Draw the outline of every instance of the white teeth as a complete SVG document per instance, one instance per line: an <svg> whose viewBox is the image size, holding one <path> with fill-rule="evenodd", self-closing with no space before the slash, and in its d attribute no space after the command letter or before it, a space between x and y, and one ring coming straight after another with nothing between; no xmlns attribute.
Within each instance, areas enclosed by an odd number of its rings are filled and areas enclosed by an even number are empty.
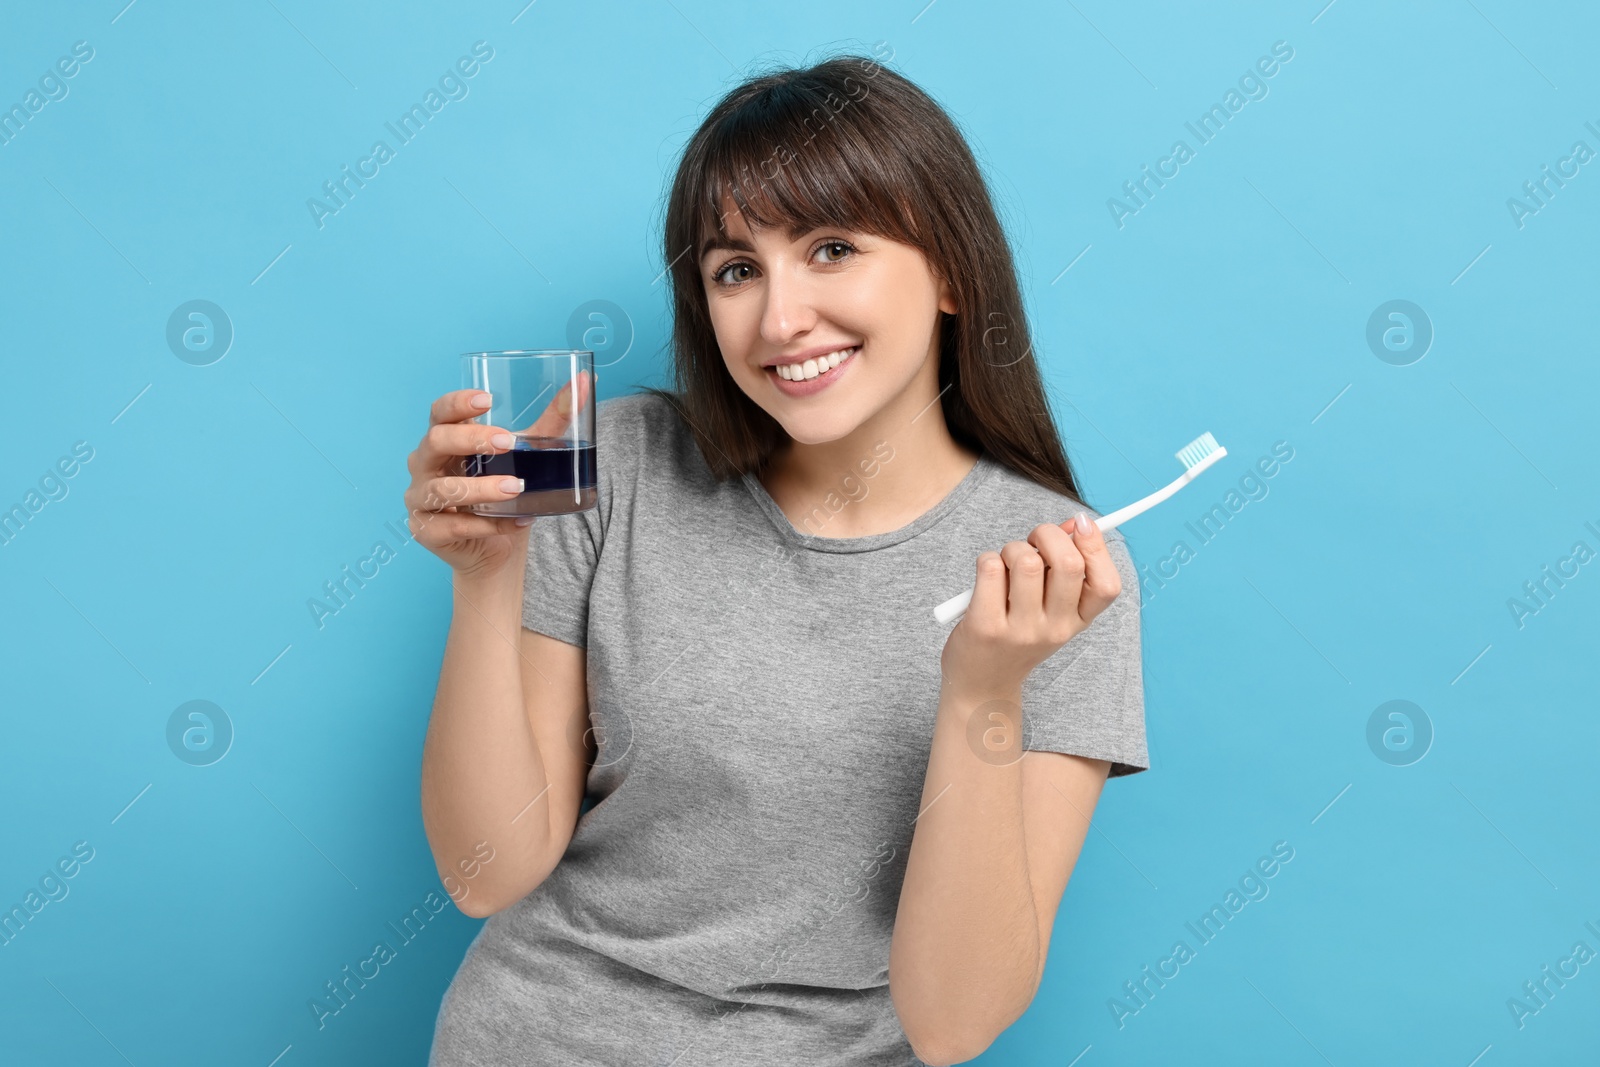
<svg viewBox="0 0 1600 1067"><path fill-rule="evenodd" d="M787 380L797 381L814 378L832 369L854 354L857 349L853 347L831 353L827 356L807 360L799 364L781 364L776 367L777 374Z"/></svg>

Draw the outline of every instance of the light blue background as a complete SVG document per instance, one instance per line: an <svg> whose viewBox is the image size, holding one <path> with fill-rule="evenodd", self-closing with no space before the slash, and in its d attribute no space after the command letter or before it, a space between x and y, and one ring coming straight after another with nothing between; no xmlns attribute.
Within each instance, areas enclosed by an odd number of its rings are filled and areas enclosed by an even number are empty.
<svg viewBox="0 0 1600 1067"><path fill-rule="evenodd" d="M602 399L665 381L660 198L682 144L715 99L759 60L800 61L884 41L891 63L951 109L986 167L1015 247L1057 415L1092 504L1108 511L1178 474L1174 450L1209 429L1231 455L1172 503L1125 528L1138 563L1152 565L1279 440L1295 450L1267 487L1149 599L1143 628L1151 771L1109 784L1056 927L1045 981L1032 1007L982 1063L1546 1064L1595 1048L1600 962L1589 963L1519 1029L1506 1002L1600 927L1595 840L1600 563L1589 563L1519 629L1506 602L1581 540L1600 550L1595 322L1600 161L1589 164L1519 229L1506 202L1580 140L1600 151L1599 22L1591 5L1478 0L1204 5L901 3L742 6L678 0L623 5L200 3L115 0L8 12L0 39L0 104L11 105L79 39L95 56L0 154L0 349L5 353L0 508L12 507L81 439L95 455L0 553L6 690L0 903L9 909L80 839L96 855L0 954L0 1012L7 1063L423 1064L441 993L479 923L448 908L321 1031L306 1003L438 884L419 822L417 768L449 614L448 568L410 544L319 631L306 602L404 521L405 461L464 349L563 346L572 310L597 298L625 308L635 341L600 379ZM483 39L495 58L322 229L305 206L450 66ZM1278 840L1295 858L1121 1029L1107 1002L1159 958ZM193 298L220 304L236 332L226 357L206 367L180 361L164 340L168 315ZM196 698L225 708L237 734L221 762L194 768L167 748L168 716ZM1366 345L1367 317L1394 298L1421 305L1436 334L1420 362L1391 366ZM1367 746L1368 716L1391 698L1420 705L1436 735L1421 761L1393 767ZM1295 55L1207 146L1184 130L1280 39ZM1182 137L1196 156L1119 230L1106 202Z"/></svg>

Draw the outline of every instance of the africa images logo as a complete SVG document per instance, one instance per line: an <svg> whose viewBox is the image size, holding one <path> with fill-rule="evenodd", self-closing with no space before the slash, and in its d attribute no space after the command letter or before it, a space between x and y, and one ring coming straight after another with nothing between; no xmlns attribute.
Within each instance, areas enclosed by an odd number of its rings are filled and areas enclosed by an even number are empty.
<svg viewBox="0 0 1600 1067"><path fill-rule="evenodd" d="M394 137L398 146L409 144L421 132L432 117L442 111L447 102L464 100L469 92L467 81L479 73L482 65L494 59L494 49L481 39L472 46L472 56L462 56L438 78L437 88L429 86L420 103L414 103L393 122L386 122L385 126ZM396 158L397 150L381 139L374 142L367 156L358 160L353 173L349 164L342 164L339 178L322 183L326 201L315 197L307 198L306 205L313 221L319 230L325 228L325 218L338 214L367 182L379 175L382 166Z"/></svg>

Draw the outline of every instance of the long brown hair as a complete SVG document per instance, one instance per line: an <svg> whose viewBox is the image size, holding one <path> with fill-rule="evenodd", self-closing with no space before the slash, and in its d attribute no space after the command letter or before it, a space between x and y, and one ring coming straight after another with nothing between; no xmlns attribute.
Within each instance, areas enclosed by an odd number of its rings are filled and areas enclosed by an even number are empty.
<svg viewBox="0 0 1600 1067"><path fill-rule="evenodd" d="M780 424L739 389L720 357L701 275L702 244L714 233L725 235L722 198L730 194L749 226L780 226L795 233L835 225L915 246L950 287L959 311L940 315L939 397L947 427L955 441L1052 490L1083 501L1051 414L1036 363L1011 251L970 147L945 111L912 82L867 56L846 53L803 68L785 68L751 77L722 97L687 144L671 187L663 231L663 249L673 299L673 391L644 387L674 405L695 436L700 451L718 480L759 470L787 437Z"/></svg>

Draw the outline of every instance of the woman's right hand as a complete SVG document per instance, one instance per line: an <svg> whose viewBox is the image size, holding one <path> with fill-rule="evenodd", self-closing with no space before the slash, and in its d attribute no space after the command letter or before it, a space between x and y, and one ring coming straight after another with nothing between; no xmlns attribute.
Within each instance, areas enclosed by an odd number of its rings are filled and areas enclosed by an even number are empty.
<svg viewBox="0 0 1600 1067"><path fill-rule="evenodd" d="M470 504L511 500L521 491L517 478L503 475L466 476L463 456L509 452L515 440L509 430L474 422L489 406L489 393L476 389L462 389L443 394L431 406L429 428L407 462L413 480L404 495L410 531L417 542L445 561L462 577L485 578L496 576L512 561L520 568L526 555L528 528L534 517L493 517L476 515L469 510ZM563 386L539 418L521 433L552 437L565 435L571 423L572 385ZM593 383L579 380L580 402Z"/></svg>

